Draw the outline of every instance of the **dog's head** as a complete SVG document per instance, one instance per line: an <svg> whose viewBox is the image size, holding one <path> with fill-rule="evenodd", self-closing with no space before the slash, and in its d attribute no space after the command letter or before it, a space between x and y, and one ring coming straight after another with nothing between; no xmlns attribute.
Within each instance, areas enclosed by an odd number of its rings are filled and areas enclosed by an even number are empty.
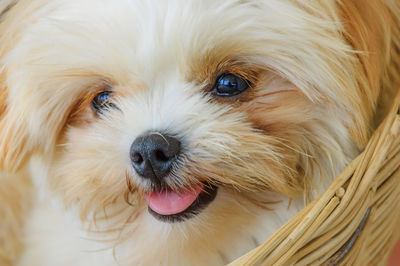
<svg viewBox="0 0 400 266"><path fill-rule="evenodd" d="M219 218L220 229L225 225L223 219L243 222L242 214L273 200L272 192L292 197L315 193L317 186L325 187L367 140L383 67L386 45L375 36L388 34L385 30L367 23L369 14L357 6L358 1L304 3L289 1L140 1L50 0L20 0L3 14L0 30L0 51L2 70L0 78L2 108L0 150L0 164L4 170L14 171L25 165L31 156L40 156L49 168L49 184L61 197L66 205L78 204L83 218L111 209L110 216L128 210L130 223L149 212L156 221L213 224ZM353 49L376 49L376 54L357 54ZM381 1L368 1L368 5L384 10Z"/></svg>

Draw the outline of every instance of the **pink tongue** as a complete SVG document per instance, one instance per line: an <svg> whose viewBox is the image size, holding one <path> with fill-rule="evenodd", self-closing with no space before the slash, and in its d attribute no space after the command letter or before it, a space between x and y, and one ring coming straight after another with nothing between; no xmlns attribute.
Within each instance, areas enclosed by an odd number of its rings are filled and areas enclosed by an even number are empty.
<svg viewBox="0 0 400 266"><path fill-rule="evenodd" d="M182 212L188 208L198 197L202 190L202 186L197 186L189 191L175 192L171 190L154 192L150 193L146 193L145 197L148 204L151 209L157 213L163 215L169 215L176 214Z"/></svg>

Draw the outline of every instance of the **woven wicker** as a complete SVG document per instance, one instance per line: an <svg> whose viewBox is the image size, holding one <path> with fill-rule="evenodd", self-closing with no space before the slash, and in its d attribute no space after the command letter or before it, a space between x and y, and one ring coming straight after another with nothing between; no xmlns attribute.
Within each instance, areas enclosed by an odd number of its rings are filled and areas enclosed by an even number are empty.
<svg viewBox="0 0 400 266"><path fill-rule="evenodd" d="M372 137L364 151L351 163L347 167L321 197L308 205L285 224L269 239L262 245L230 264L233 265L376 265L385 265L392 250L400 236L400 95L399 91L391 111Z"/></svg>

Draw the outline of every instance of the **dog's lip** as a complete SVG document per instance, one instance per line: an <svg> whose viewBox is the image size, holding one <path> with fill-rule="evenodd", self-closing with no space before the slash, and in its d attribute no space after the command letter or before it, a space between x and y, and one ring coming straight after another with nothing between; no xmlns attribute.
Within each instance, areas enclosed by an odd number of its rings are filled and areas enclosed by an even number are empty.
<svg viewBox="0 0 400 266"><path fill-rule="evenodd" d="M151 215L157 219L163 222L171 222L169 223L178 222L182 222L197 215L211 203L215 199L217 192L218 188L216 186L209 184L202 184L200 192L194 200L191 205L182 211L177 213L166 215L161 214L152 209L149 204L148 210ZM194 194L198 191L194 192Z"/></svg>
<svg viewBox="0 0 400 266"><path fill-rule="evenodd" d="M178 192L174 191L170 189L164 189L160 191L155 191L145 194L146 201L151 209L155 212L161 215L173 215L182 212L191 206L196 199L197 199L203 188L203 185L195 185L192 189L188 189Z"/></svg>

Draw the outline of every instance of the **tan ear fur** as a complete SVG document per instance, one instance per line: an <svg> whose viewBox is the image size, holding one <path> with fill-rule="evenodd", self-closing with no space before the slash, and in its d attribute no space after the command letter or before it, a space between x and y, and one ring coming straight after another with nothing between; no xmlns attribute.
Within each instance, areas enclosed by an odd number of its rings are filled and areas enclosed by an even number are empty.
<svg viewBox="0 0 400 266"><path fill-rule="evenodd" d="M0 265L5 266L14 266L23 247L22 241L24 220L31 207L32 197L32 184L28 174L23 172L16 174L0 174L0 235Z"/></svg>
<svg viewBox="0 0 400 266"><path fill-rule="evenodd" d="M388 95L393 95L397 85L392 82L387 82L387 73L392 71L394 59L390 56L394 51L394 40L393 32L400 27L394 23L394 18L399 15L397 10L390 10L387 5L391 0L344 0L339 2L341 20L344 27L344 37L356 52L355 55L358 61L357 79L359 84L359 90L358 94L361 99L362 104L361 109L363 121L354 121L355 125L350 131L353 137L359 146L365 146L367 139L364 137L369 135L361 133L374 127L373 121L376 119L376 107L379 103L382 106L390 106ZM399 4L392 3L398 7ZM397 58L399 52L397 47Z"/></svg>
<svg viewBox="0 0 400 266"><path fill-rule="evenodd" d="M384 62L388 52L387 45L387 33L384 25L389 25L389 19L390 15L388 11L381 1L371 0L372 1L348 0L343 2L342 8L344 25L347 34L346 37L348 41L356 51L361 51L357 55L363 70L363 74L368 82L367 84L363 84L364 90L368 88L374 99L375 99L379 96L380 78L382 75Z"/></svg>
<svg viewBox="0 0 400 266"><path fill-rule="evenodd" d="M1 116L2 118L6 111L6 105L7 93L7 89L4 85L4 80L5 75L3 74L4 75L0 75L0 118Z"/></svg>
<svg viewBox="0 0 400 266"><path fill-rule="evenodd" d="M8 94L8 90L6 78L7 69L0 65L0 171L11 172L17 171L23 164L26 160L27 153L28 155L31 149L27 146L28 140L28 131L25 123L21 117L17 115L7 103ZM18 0L0 0L0 60L14 46L19 36L19 35L15 28L11 27L15 19L12 14L17 5ZM10 34L11 30L14 34Z"/></svg>
<svg viewBox="0 0 400 266"><path fill-rule="evenodd" d="M7 105L7 88L5 85L5 76L3 73L0 77L0 171L13 172L19 169L25 160L27 154L28 154L30 149L27 144L28 136L28 131L23 121L20 117L16 117Z"/></svg>
<svg viewBox="0 0 400 266"><path fill-rule="evenodd" d="M0 163L0 170L7 172L15 172L20 169L23 164L26 160L28 154L30 153L31 149L27 144L28 136L27 132L24 126L19 123L15 123L9 118L4 118L0 123Z"/></svg>

